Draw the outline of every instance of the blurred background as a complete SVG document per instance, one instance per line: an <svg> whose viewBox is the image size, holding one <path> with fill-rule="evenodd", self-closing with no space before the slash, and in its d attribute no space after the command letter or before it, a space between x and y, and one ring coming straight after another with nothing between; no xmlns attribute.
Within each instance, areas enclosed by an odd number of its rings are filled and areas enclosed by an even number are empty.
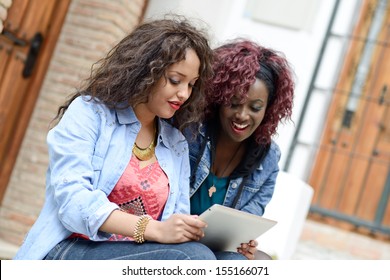
<svg viewBox="0 0 390 280"><path fill-rule="evenodd" d="M304 223L289 226L298 229L290 259L390 259L390 92L390 8L387 0L216 0L0 0L0 258L10 258L37 217L44 201L45 175L47 164L46 134L58 108L89 74L91 65L105 54L137 24L145 20L163 17L167 13L183 14L208 32L213 48L235 37L247 38L284 53L293 67L296 77L296 94L292 122L281 125L275 138L282 151L280 170L314 190L300 216Z"/></svg>

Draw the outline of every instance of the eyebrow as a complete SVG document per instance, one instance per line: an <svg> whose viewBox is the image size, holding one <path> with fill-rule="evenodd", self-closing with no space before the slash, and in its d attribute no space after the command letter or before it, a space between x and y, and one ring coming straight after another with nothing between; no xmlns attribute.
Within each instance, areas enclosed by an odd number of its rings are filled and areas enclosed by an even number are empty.
<svg viewBox="0 0 390 280"><path fill-rule="evenodd" d="M179 75L183 77L187 77L188 76L178 71L174 70L170 70L169 72L168 70L168 75L170 73L174 73ZM197 79L200 77L200 76L199 75L195 77L190 80Z"/></svg>
<svg viewBox="0 0 390 280"><path fill-rule="evenodd" d="M265 103L267 102L260 98L256 98L258 99L248 100L247 98L247 101L252 102L250 103L257 102ZM236 101L240 103L246 102L244 98L241 99L236 97L232 97L231 100L232 101Z"/></svg>
<svg viewBox="0 0 390 280"><path fill-rule="evenodd" d="M181 76L187 76L182 73L177 71L171 70L169 71L167 72L169 73L173 73L177 74Z"/></svg>

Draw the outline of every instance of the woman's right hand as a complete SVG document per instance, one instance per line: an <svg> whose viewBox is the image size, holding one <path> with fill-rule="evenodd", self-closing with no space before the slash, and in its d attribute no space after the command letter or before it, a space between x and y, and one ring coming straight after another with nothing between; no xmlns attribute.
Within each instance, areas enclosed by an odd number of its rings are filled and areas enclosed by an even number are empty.
<svg viewBox="0 0 390 280"><path fill-rule="evenodd" d="M147 226L144 234L145 236L145 240L155 241L161 243L180 243L190 241L196 241L204 236L203 229L208 225L199 219L198 216L182 214L173 214L170 218L162 222L153 220L150 221Z"/></svg>

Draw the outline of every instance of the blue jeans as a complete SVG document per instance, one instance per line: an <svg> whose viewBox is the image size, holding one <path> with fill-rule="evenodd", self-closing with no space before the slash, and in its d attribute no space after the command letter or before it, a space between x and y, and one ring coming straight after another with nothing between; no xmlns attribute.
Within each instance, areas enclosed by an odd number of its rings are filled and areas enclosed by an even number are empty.
<svg viewBox="0 0 390 280"><path fill-rule="evenodd" d="M214 254L209 248L202 244L197 242L189 242L177 244L163 244L152 242L146 242L142 244L138 244L134 242L126 241L114 241L98 242L77 238L73 238L64 240L55 246L47 255L44 259L47 260L215 260L216 258Z"/></svg>
<svg viewBox="0 0 390 280"><path fill-rule="evenodd" d="M217 260L248 260L245 256L240 253L236 252L220 251L216 252L214 252L215 256L216 256Z"/></svg>

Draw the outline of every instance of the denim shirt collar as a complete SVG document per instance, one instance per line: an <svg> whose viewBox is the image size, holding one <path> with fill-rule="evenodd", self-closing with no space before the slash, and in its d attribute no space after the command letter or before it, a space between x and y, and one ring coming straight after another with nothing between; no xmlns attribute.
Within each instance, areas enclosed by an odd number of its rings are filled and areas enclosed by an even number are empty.
<svg viewBox="0 0 390 280"><path fill-rule="evenodd" d="M169 143L171 145L175 145L180 141L181 141L180 137L176 134L172 139L172 135L171 134L168 141L167 137L167 130L170 125L164 120L160 118L158 118L158 127L159 133L158 142L161 142L164 146L169 147ZM115 109L117 117L119 123L124 125L129 124L140 123L132 107L127 107L129 108L121 109Z"/></svg>
<svg viewBox="0 0 390 280"><path fill-rule="evenodd" d="M175 146L184 139L184 136L180 133L178 133L174 135L170 135L171 126L166 120L159 118L158 117L159 137L159 141L160 141L167 147L173 147Z"/></svg>
<svg viewBox="0 0 390 280"><path fill-rule="evenodd" d="M131 124L137 122L139 123L139 120L138 120L132 107L127 107L129 108L121 109L115 109L118 121L121 124Z"/></svg>

